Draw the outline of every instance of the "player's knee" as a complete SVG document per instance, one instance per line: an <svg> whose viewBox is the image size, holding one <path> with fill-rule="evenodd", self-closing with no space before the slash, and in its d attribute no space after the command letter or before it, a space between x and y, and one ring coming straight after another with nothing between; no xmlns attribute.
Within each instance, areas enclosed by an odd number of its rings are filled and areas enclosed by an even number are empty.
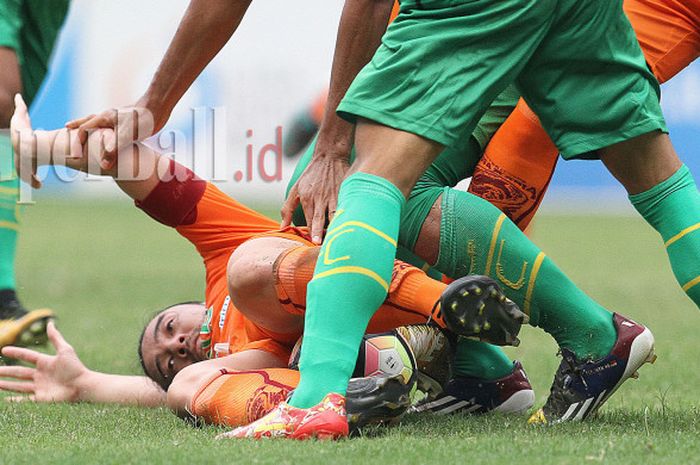
<svg viewBox="0 0 700 465"><path fill-rule="evenodd" d="M227 268L227 278L229 294L235 305L244 313L249 306L249 299L253 298L259 294L261 290L270 285L272 277L269 260L265 260L255 253L251 253L250 247L245 243L232 253Z"/></svg>

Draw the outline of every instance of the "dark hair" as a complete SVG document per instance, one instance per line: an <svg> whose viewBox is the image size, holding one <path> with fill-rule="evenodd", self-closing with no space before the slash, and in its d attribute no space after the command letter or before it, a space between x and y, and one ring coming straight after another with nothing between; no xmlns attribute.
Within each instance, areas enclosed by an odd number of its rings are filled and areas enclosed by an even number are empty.
<svg viewBox="0 0 700 465"><path fill-rule="evenodd" d="M159 381L150 373L148 371L145 364L143 354L143 342L147 328L151 321L158 315L168 310L181 305L205 305L204 302L197 300L191 300L172 304L156 311L145 324L140 336L137 351L140 364L144 374L165 391L167 391L170 384L171 384L172 380L167 380Z"/></svg>

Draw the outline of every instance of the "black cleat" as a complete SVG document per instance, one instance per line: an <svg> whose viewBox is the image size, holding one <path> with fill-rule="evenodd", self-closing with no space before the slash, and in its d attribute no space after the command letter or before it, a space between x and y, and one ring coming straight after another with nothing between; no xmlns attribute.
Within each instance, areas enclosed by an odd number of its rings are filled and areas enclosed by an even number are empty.
<svg viewBox="0 0 700 465"><path fill-rule="evenodd" d="M430 412L441 415L457 413L459 412L477 414L486 413L492 411L507 414L522 414L533 406L535 398L534 392L527 376L520 362L515 361L510 374L495 380L488 380L472 377L456 375L446 384L442 393L433 399L418 403L411 408L410 412Z"/></svg>
<svg viewBox="0 0 700 465"><path fill-rule="evenodd" d="M360 378L353 378L349 381L346 397L347 418L351 433L369 424L392 424L398 422L411 405L411 394L416 384L416 378L415 373L407 383L402 375L389 376L379 375Z"/></svg>
<svg viewBox="0 0 700 465"><path fill-rule="evenodd" d="M519 345L518 334L522 325L527 324L529 320L528 316L519 309L517 305L505 296L496 282L487 276L471 275L458 279L446 287L440 299L441 312L447 328L454 333L462 336L476 338L497 345Z"/></svg>
<svg viewBox="0 0 700 465"><path fill-rule="evenodd" d="M555 375L550 394L544 406L533 414L527 422L531 424L555 424L563 422L584 420L599 409L620 386L626 379L638 377L637 371L644 363L654 363L656 359L654 351L654 338L650 330L643 326L618 314L614 314L614 324L617 331L617 339L610 353L599 360L578 360L568 349L561 349L563 359Z"/></svg>

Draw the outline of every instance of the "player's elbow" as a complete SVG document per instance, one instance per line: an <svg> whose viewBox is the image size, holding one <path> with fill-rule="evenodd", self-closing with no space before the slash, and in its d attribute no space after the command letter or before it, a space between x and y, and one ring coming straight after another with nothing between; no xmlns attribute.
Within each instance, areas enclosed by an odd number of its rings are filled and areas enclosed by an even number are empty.
<svg viewBox="0 0 700 465"><path fill-rule="evenodd" d="M166 400L167 406L178 416L182 418L190 418L189 407L198 388L202 376L201 369L196 364L192 364L177 373L168 389Z"/></svg>

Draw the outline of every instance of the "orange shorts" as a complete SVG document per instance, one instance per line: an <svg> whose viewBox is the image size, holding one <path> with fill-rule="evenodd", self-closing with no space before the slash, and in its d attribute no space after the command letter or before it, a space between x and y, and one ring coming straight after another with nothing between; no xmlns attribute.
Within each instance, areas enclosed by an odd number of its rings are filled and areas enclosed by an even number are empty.
<svg viewBox="0 0 700 465"><path fill-rule="evenodd" d="M634 29L647 61L658 80L662 83L670 79L687 66L700 55L700 0L624 0L624 9Z"/></svg>

